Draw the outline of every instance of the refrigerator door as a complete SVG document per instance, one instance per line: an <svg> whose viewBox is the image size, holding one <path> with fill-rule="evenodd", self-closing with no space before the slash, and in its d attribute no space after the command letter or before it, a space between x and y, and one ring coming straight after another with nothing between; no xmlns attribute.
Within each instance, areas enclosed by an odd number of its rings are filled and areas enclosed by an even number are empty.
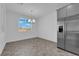
<svg viewBox="0 0 79 59"><path fill-rule="evenodd" d="M57 47L64 49L64 35L63 26L59 26L57 34Z"/></svg>
<svg viewBox="0 0 79 59"><path fill-rule="evenodd" d="M74 53L79 54L79 20L75 19L73 20L67 21L65 22L66 26L65 25L66 29L65 42L65 49L69 51Z"/></svg>

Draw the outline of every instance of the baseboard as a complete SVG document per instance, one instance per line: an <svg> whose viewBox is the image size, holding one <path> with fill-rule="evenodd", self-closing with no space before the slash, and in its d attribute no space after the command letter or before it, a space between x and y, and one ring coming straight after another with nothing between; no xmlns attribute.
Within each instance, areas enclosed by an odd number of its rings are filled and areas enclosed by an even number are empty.
<svg viewBox="0 0 79 59"><path fill-rule="evenodd" d="M58 43L53 41L43 38L39 37L38 37L35 38L46 40L54 43Z"/></svg>
<svg viewBox="0 0 79 59"><path fill-rule="evenodd" d="M11 43L21 41L31 39L35 39L39 37L30 37L32 38L23 39L15 41L10 42L12 41L8 42L6 43Z"/></svg>
<svg viewBox="0 0 79 59"><path fill-rule="evenodd" d="M37 37L38 38L50 41L56 43L58 43L56 41L45 39L47 38Z"/></svg>
<svg viewBox="0 0 79 59"><path fill-rule="evenodd" d="M31 38L23 39L15 41L9 42L6 43L11 43L21 41L29 39L38 39L36 38L40 39L43 39L49 41L56 43L58 43L44 38L38 37L33 37Z"/></svg>
<svg viewBox="0 0 79 59"><path fill-rule="evenodd" d="M6 45L6 42L0 50L0 57Z"/></svg>

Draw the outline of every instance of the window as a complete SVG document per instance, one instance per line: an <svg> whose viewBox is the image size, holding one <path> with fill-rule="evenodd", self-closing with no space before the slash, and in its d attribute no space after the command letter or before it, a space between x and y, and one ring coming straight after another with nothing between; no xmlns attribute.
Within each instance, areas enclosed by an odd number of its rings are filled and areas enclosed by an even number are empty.
<svg viewBox="0 0 79 59"><path fill-rule="evenodd" d="M28 18L20 18L19 21L18 28L19 26L19 31L22 32L26 32L31 30L32 28L32 23L30 22L28 22Z"/></svg>

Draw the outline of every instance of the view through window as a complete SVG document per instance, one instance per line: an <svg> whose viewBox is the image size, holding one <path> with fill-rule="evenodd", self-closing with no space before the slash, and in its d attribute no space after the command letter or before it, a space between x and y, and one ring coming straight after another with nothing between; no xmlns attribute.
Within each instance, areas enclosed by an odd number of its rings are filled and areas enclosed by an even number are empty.
<svg viewBox="0 0 79 59"><path fill-rule="evenodd" d="M20 18L19 21L18 28L19 26L19 31L22 32L26 32L31 30L32 28L32 23L30 22L28 22L28 18Z"/></svg>

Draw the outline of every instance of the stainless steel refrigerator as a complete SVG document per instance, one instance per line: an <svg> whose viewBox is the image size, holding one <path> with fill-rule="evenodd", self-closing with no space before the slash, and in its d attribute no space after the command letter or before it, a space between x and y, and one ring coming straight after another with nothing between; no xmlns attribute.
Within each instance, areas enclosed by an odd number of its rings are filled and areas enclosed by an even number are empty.
<svg viewBox="0 0 79 59"><path fill-rule="evenodd" d="M79 55L79 3L72 3L64 7L57 10L57 19L58 17L57 22L58 27L57 36L57 41L58 39L57 43L57 47L65 50Z"/></svg>

